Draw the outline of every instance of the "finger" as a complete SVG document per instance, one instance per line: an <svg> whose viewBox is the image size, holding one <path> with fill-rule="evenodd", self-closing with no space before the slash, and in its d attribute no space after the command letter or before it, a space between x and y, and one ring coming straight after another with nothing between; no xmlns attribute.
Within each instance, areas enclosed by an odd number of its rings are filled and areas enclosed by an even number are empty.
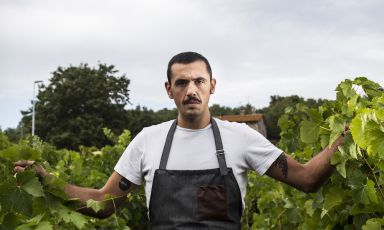
<svg viewBox="0 0 384 230"><path fill-rule="evenodd" d="M14 172L19 173L24 172L25 171L25 167L17 166L14 168Z"/></svg>
<svg viewBox="0 0 384 230"><path fill-rule="evenodd" d="M26 166L30 166L34 164L35 162L36 161L28 160L20 160L16 162L14 162L15 167L16 166L21 166L25 167Z"/></svg>

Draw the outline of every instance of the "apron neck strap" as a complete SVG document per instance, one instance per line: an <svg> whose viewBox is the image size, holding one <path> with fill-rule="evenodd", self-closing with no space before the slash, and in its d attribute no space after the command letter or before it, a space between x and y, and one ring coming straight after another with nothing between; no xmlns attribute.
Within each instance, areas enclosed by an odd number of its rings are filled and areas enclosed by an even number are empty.
<svg viewBox="0 0 384 230"><path fill-rule="evenodd" d="M216 153L218 160L220 171L220 172L222 176L227 175L228 171L225 159L225 155L224 151L221 137L219 129L215 120L211 117L211 124L214 136L215 143L216 149Z"/></svg>
<svg viewBox="0 0 384 230"><path fill-rule="evenodd" d="M227 175L228 171L226 163L225 158L222 141L219 129L215 120L211 117L211 125L213 132L216 150L216 154L217 156L220 169L220 172L222 176ZM173 138L177 125L177 118L172 124L170 129L167 135L160 163L159 169L166 169L166 167L168 160Z"/></svg>
<svg viewBox="0 0 384 230"><path fill-rule="evenodd" d="M165 144L164 146L162 155L160 163L159 169L166 169L167 162L168 160L171 147L173 139L174 134L177 126L177 118L172 124L170 130L169 130L167 135Z"/></svg>

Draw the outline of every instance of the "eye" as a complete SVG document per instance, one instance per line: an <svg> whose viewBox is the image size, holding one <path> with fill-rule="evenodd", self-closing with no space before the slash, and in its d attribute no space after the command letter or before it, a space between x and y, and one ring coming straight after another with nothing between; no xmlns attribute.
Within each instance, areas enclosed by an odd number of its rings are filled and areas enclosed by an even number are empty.
<svg viewBox="0 0 384 230"><path fill-rule="evenodd" d="M205 79L198 79L194 82L198 85L202 85L201 84L205 83Z"/></svg>
<svg viewBox="0 0 384 230"><path fill-rule="evenodd" d="M185 87L188 83L188 81L184 80L177 80L175 83L175 85L181 87Z"/></svg>

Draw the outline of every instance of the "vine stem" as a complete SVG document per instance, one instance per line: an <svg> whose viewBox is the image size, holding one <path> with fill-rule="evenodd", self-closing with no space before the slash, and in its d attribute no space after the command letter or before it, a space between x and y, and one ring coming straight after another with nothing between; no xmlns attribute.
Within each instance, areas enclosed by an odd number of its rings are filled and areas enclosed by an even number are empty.
<svg viewBox="0 0 384 230"><path fill-rule="evenodd" d="M282 216L287 210L288 209L284 209L281 213L280 212L276 219L275 224L276 226L279 220L280 222L280 220Z"/></svg>
<svg viewBox="0 0 384 230"><path fill-rule="evenodd" d="M114 206L114 210L116 211L116 209L115 205L114 200L120 198L128 196L126 195L121 195L123 196L118 196L109 198L102 200L96 201L99 202L103 202L111 200L112 201ZM75 210L78 211L82 209L88 208L86 204L85 206L82 206Z"/></svg>
<svg viewBox="0 0 384 230"><path fill-rule="evenodd" d="M113 198L112 201L114 208L114 216L115 222L119 230L120 229L121 229L118 223L116 212L116 208L115 203Z"/></svg>
<svg viewBox="0 0 384 230"><path fill-rule="evenodd" d="M332 130L328 128L322 127L324 126L318 126L323 129L331 132Z"/></svg>
<svg viewBox="0 0 384 230"><path fill-rule="evenodd" d="M371 172L372 176L373 175L375 182L376 185L383 200L384 200L384 195L378 182L378 180L375 174L374 175L374 171L370 164L369 164L367 160L364 156L364 154L362 154L362 156L365 162L369 168Z"/></svg>

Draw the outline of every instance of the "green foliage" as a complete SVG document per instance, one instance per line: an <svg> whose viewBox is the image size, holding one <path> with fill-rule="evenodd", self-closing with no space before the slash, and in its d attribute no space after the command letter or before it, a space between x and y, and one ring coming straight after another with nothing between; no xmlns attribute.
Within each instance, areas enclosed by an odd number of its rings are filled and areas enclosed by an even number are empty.
<svg viewBox="0 0 384 230"><path fill-rule="evenodd" d="M280 116L277 122L281 131L279 147L302 163L309 160L314 154L331 145L344 130L345 126L349 125L352 134L346 136L342 145L330 160L336 167L336 172L317 193L307 194L265 177L259 177L253 172L249 172L249 180L245 211L242 220L244 229L381 229L384 225L384 197L383 192L384 178L384 96L382 88L376 83L361 77L353 80L345 80L336 87L337 96L335 101L307 100L297 97L272 97L270 106L260 111L271 121L275 121L276 116ZM97 188L103 186L109 175L113 172L113 167L132 137L144 127L177 117L177 111L165 109L155 112L139 106L129 111L127 117L133 118L126 125L120 127L121 136L114 135L115 129L110 126L102 130L106 143L114 143L103 147L90 147L85 143L79 144L78 151L64 149L59 150L36 137L24 139L17 144L11 144L0 131L0 174L2 178L0 185L0 229L148 229L147 213L143 188L128 196L122 208L113 216L102 220L86 217L76 212L79 207L77 200L68 200L62 189L66 182L84 186ZM18 159L36 159L57 177L41 182L30 170L14 176L12 162ZM252 113L254 109L251 105L232 109L214 104L211 108L214 115L239 114L241 110ZM86 206L96 211L103 207L103 202L89 200ZM123 127L128 127L135 131L123 131Z"/></svg>
<svg viewBox="0 0 384 230"><path fill-rule="evenodd" d="M44 230L55 229L131 229L137 229L148 228L144 191L140 189L129 196L121 208L111 217L102 220L84 216L76 211L80 207L77 199L68 199L63 189L67 182L89 187L100 188L106 182L122 152L129 143L131 137L129 131L125 131L118 137L108 129L103 129L109 138L113 137L113 146L106 146L100 149L93 147L80 147L80 152L65 150L58 150L52 146L43 142L37 137L31 137L16 144L11 144L5 149L0 151L0 171L2 178L0 185L0 230L6 229L19 230L40 229ZM29 169L14 176L13 169L13 161L29 158L40 162L55 177L45 177L41 182L33 170ZM89 200L85 206L97 211L103 207L104 203L99 201Z"/></svg>
<svg viewBox="0 0 384 230"><path fill-rule="evenodd" d="M1 129L0 130L0 150L2 150L6 148L10 145L10 143L7 136L3 133Z"/></svg>
<svg viewBox="0 0 384 230"><path fill-rule="evenodd" d="M145 127L157 124L168 120L175 119L177 116L177 110L175 109L172 110L164 109L155 112L152 110L145 107L137 106L136 107L136 108L127 111L127 117L130 117L129 118L126 124L126 129L130 130L134 136L136 135Z"/></svg>
<svg viewBox="0 0 384 230"><path fill-rule="evenodd" d="M309 99L305 99L296 95L288 96L285 97L276 95L275 96L271 96L271 98L269 106L255 111L259 112L257 113L262 113L264 118L267 130L267 135L269 140L276 141L280 140L280 129L278 125L278 121L285 112L286 108L294 108L298 104L302 104L309 108L317 108L322 104L327 102L327 100L319 99L320 100Z"/></svg>
<svg viewBox="0 0 384 230"><path fill-rule="evenodd" d="M300 162L305 162L323 149L331 145L340 134L344 132L345 126L349 126L352 133L345 137L342 144L332 158L331 163L336 166L336 171L317 193L306 194L283 184L275 182L268 178L258 177L251 173L248 194L246 199L247 207L243 229L381 229L384 225L384 144L384 93L382 88L377 84L363 77L352 80L346 80L340 83L336 89L337 96L335 101L327 101L315 109L303 103L287 107L278 122L281 131L280 148L289 153Z"/></svg>
<svg viewBox="0 0 384 230"><path fill-rule="evenodd" d="M128 88L130 81L124 75L120 76L116 76L118 71L111 65L99 64L97 68L91 68L86 64L82 64L76 67L72 66L65 68L60 67L52 73L52 77L48 86L42 85L39 89L36 106L36 134L46 141L53 144L59 148L78 149L79 145L101 147L110 143L105 137L102 132L102 127L107 127L111 129L116 133L120 133L125 126L127 119L125 107L129 102L129 92ZM23 127L31 127L31 109L21 112L24 116L22 121Z"/></svg>
<svg viewBox="0 0 384 230"><path fill-rule="evenodd" d="M4 134L6 135L10 142L15 143L19 142L22 138L23 132L25 132L25 129L22 128L22 126L20 126L21 122L17 128L6 128L8 129L4 130Z"/></svg>

